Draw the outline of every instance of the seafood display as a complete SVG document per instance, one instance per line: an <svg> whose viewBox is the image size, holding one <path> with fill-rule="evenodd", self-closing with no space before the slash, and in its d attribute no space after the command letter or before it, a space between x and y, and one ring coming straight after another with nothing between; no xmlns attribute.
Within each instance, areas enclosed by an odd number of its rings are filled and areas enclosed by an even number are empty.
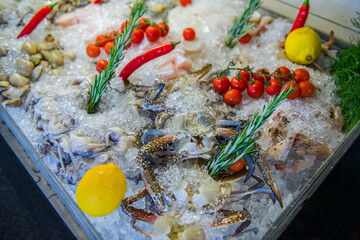
<svg viewBox="0 0 360 240"><path fill-rule="evenodd" d="M125 175L128 186L121 186L126 193L118 208L109 215L94 217L84 214L103 239L196 239L235 239L243 236L247 239L261 239L283 211L287 208L314 173L327 159L345 136L341 130L345 122L336 93L337 87L328 71L329 60L337 51L330 49L334 41L334 32L330 36L330 40L322 45L309 29L303 28L305 19L294 28L288 20L272 16L261 8L259 1L208 1L204 0L182 1L138 1L129 6L128 1L60 1L56 4L47 2L47 14L23 34L18 35L35 14L30 9L37 11L45 7L35 0L24 0L20 3L10 0L6 8L0 8L0 89L2 105L42 157L41 159L65 188L72 200L76 202L76 188L84 175L91 167L115 163ZM291 57L289 43L284 36L296 33L300 28L315 39L316 55L299 60L299 54ZM301 11L308 9L309 2L305 1Z"/></svg>

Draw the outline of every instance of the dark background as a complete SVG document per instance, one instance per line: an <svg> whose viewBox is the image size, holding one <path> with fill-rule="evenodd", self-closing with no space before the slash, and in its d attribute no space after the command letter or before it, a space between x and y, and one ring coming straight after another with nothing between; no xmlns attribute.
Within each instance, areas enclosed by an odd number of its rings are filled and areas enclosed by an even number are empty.
<svg viewBox="0 0 360 240"><path fill-rule="evenodd" d="M312 197L308 200L303 208L281 236L281 240L289 239L293 240L340 239L348 239L355 240L360 239L360 176L360 136L332 171ZM0 135L0 239L75 239L70 231L34 182L21 163L9 148L3 138Z"/></svg>

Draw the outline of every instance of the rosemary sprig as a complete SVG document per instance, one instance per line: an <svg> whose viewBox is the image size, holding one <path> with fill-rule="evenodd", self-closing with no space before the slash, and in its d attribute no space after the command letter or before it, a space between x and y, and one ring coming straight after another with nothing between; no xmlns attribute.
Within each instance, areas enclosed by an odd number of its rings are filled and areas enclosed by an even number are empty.
<svg viewBox="0 0 360 240"><path fill-rule="evenodd" d="M268 105L264 105L261 114L255 113L252 121L247 124L243 131L239 132L234 139L228 142L218 155L207 162L208 172L211 177L213 177L221 171L226 169L231 166L245 155L256 151L255 144L259 137L256 133L266 124L268 119L276 109L280 105L284 102L289 95L295 90L291 86L289 90L284 89L272 99Z"/></svg>
<svg viewBox="0 0 360 240"><path fill-rule="evenodd" d="M107 88L107 84L115 77L115 70L123 59L124 57L123 52L130 43L131 39L130 37L134 30L135 24L146 11L147 9L142 1L144 0L134 1L129 21L130 24L125 23L124 33L115 39L114 45L111 49L109 56L109 62L107 68L99 73L95 78L95 82L90 88L88 105L86 109L88 114L94 113L101 100L101 97L105 92Z"/></svg>
<svg viewBox="0 0 360 240"><path fill-rule="evenodd" d="M250 0L248 7L246 8L241 16L234 19L234 22L232 27L228 32L227 41L226 39L225 45L230 48L232 48L238 43L239 39L247 33L254 25L254 24L248 22L248 21L252 15L260 6L260 0Z"/></svg>

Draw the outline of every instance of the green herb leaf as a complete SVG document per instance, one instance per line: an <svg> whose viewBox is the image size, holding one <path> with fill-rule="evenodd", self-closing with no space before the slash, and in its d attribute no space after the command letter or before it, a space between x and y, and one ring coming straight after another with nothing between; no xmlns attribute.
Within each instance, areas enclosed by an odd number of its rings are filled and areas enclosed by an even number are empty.
<svg viewBox="0 0 360 240"><path fill-rule="evenodd" d="M102 96L105 92L107 88L107 84L115 77L115 70L123 59L124 57L124 51L131 41L130 37L134 30L134 27L136 23L146 11L147 9L144 5L143 0L139 1L135 1L132 8L132 13L129 20L130 25L126 23L125 26L124 33L115 39L114 45L111 49L109 56L109 62L107 68L99 73L95 78L95 82L90 88L88 105L86 109L88 114L94 113L96 109L100 102Z"/></svg>
<svg viewBox="0 0 360 240"><path fill-rule="evenodd" d="M227 41L226 39L225 45L230 48L232 48L238 43L239 39L243 36L254 26L253 24L248 22L248 21L252 15L260 6L260 0L250 0L249 4L247 8L245 8L243 14L239 17L234 18L234 22L232 27L228 32Z"/></svg>
<svg viewBox="0 0 360 240"><path fill-rule="evenodd" d="M208 170L210 176L213 177L221 171L226 169L231 166L237 161L245 155L252 153L256 151L255 144L259 137L256 133L266 124L269 117L271 116L278 106L282 104L286 99L294 90L292 86L287 91L285 87L279 94L275 95L268 105L264 105L261 114L255 113L252 121L248 123L244 129L236 135L236 136L233 140L229 141L227 145L220 152L214 159L214 157L206 163Z"/></svg>

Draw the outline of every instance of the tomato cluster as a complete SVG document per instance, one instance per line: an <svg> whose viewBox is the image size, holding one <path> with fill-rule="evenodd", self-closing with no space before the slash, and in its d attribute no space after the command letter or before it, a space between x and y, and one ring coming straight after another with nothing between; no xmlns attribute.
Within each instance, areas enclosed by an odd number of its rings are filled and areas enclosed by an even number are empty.
<svg viewBox="0 0 360 240"><path fill-rule="evenodd" d="M314 85L309 81L310 75L306 69L301 68L297 69L292 72L289 68L282 66L276 69L271 75L266 68L257 69L254 73L250 68L240 69L237 73L237 75L233 77L230 82L229 77L223 76L219 76L214 79L213 83L213 87L215 91L221 94L225 94L224 99L227 104L231 106L234 106L242 102L242 92L246 90L249 96L256 99L262 97L265 91L266 91L268 95L273 96L281 92L284 88L288 89L292 86L293 89L297 89L292 94L288 96L288 99L295 99L299 97L304 98L312 96L315 90Z"/></svg>
<svg viewBox="0 0 360 240"><path fill-rule="evenodd" d="M160 37L164 37L168 34L169 30L169 26L165 22L161 22L157 24L153 22L146 18L141 18L136 22L134 31L131 35L131 41L128 45L127 48L131 47L131 43L140 44L146 35L146 37L151 43L160 39ZM89 57L94 58L98 57L101 52L102 47L109 56L111 49L114 45L115 40L123 33L125 29L125 25L127 26L130 22L123 22L120 27L120 31L112 31L109 33L104 35L100 35L96 37L95 43L89 44L86 48L86 52ZM100 59L96 64L96 68L98 72L105 69L108 65L108 61L104 59Z"/></svg>

